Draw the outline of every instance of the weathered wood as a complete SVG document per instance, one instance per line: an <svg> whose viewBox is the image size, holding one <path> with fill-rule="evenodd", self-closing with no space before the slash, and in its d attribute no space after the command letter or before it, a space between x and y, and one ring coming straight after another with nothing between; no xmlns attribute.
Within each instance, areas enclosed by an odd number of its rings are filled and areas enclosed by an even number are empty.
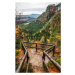
<svg viewBox="0 0 75 75"><path fill-rule="evenodd" d="M25 46L22 40L21 43L25 51L27 51Z"/></svg>
<svg viewBox="0 0 75 75"><path fill-rule="evenodd" d="M53 49L54 46L51 47L45 50L45 52L49 50Z"/></svg>
<svg viewBox="0 0 75 75"><path fill-rule="evenodd" d="M29 65L29 58L28 53L24 44L23 45L23 41L21 41L22 48L24 52L24 56L21 61L19 65L17 70L16 71L17 73L20 72L24 64L24 62L27 56L27 62ZM26 68L28 69L28 67ZM27 71L28 71L29 70L27 70Z"/></svg>
<svg viewBox="0 0 75 75"><path fill-rule="evenodd" d="M42 58L45 62L45 55L43 51L43 56ZM43 64L44 66L44 61Z"/></svg>
<svg viewBox="0 0 75 75"><path fill-rule="evenodd" d="M29 66L30 58L28 60L26 72L27 74Z"/></svg>
<svg viewBox="0 0 75 75"><path fill-rule="evenodd" d="M53 52L53 58L54 56L55 51L55 47L54 45Z"/></svg>
<svg viewBox="0 0 75 75"><path fill-rule="evenodd" d="M45 55L43 51L43 58L45 62Z"/></svg>
<svg viewBox="0 0 75 75"><path fill-rule="evenodd" d="M29 59L28 53L27 51L27 64Z"/></svg>
<svg viewBox="0 0 75 75"><path fill-rule="evenodd" d="M52 49L48 51L48 54L52 51L54 50Z"/></svg>
<svg viewBox="0 0 75 75"><path fill-rule="evenodd" d="M25 51L23 47L22 42L21 44L23 53L25 54Z"/></svg>
<svg viewBox="0 0 75 75"><path fill-rule="evenodd" d="M47 70L48 70L49 73L50 71L44 60L45 59L42 59L44 64L45 65Z"/></svg>
<svg viewBox="0 0 75 75"><path fill-rule="evenodd" d="M26 46L25 47L29 48L27 47L31 48L35 48L37 47ZM38 46L37 49L41 49L46 50L46 48L40 48Z"/></svg>
<svg viewBox="0 0 75 75"><path fill-rule="evenodd" d="M61 71L61 67L52 57L51 59L51 55L50 57L44 50L44 54L52 61L50 62L54 62L53 63L59 70L60 71Z"/></svg>

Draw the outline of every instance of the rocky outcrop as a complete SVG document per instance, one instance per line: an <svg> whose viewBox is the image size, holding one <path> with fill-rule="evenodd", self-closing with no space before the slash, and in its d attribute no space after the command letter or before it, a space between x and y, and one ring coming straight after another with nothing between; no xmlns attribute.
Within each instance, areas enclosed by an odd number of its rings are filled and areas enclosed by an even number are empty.
<svg viewBox="0 0 75 75"><path fill-rule="evenodd" d="M48 13L47 17L48 21L57 11L61 8L61 3L60 3L56 5L54 4L48 5L48 6L46 10L47 14Z"/></svg>

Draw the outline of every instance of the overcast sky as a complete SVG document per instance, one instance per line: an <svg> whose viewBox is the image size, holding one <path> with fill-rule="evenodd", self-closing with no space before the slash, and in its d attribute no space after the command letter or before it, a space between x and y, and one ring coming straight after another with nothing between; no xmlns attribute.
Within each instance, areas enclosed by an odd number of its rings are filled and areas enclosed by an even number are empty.
<svg viewBox="0 0 75 75"><path fill-rule="evenodd" d="M50 3L50 2L45 3L47 2L43 3L26 3L22 2L24 3L20 2L17 2L16 5L16 13L19 14L17 13L22 13L22 15L37 14L42 14L46 9L49 4L58 4L56 1L55 3L53 2Z"/></svg>

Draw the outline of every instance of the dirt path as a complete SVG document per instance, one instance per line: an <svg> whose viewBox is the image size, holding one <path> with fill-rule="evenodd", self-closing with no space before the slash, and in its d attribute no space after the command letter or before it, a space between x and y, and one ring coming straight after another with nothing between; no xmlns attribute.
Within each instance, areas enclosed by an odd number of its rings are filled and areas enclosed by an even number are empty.
<svg viewBox="0 0 75 75"><path fill-rule="evenodd" d="M42 43L43 40L44 42L44 36L42 36L41 40L38 42Z"/></svg>
<svg viewBox="0 0 75 75"><path fill-rule="evenodd" d="M35 51L35 49L27 49L30 57L30 63L32 64L33 72L36 73L44 73L43 65L42 58L42 51L38 50L38 52Z"/></svg>

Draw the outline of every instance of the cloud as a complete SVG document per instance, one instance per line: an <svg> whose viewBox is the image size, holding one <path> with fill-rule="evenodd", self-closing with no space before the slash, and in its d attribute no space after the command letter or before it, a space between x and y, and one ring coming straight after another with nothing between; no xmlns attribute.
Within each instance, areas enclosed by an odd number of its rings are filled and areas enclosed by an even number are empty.
<svg viewBox="0 0 75 75"><path fill-rule="evenodd" d="M34 14L32 13L39 14L40 14L45 11L48 5L51 4L58 4L56 3L49 3L51 2L47 3L49 2L41 3L42 2L38 3L25 3L20 2L16 3L16 12L18 13L22 13L23 15L30 14Z"/></svg>

